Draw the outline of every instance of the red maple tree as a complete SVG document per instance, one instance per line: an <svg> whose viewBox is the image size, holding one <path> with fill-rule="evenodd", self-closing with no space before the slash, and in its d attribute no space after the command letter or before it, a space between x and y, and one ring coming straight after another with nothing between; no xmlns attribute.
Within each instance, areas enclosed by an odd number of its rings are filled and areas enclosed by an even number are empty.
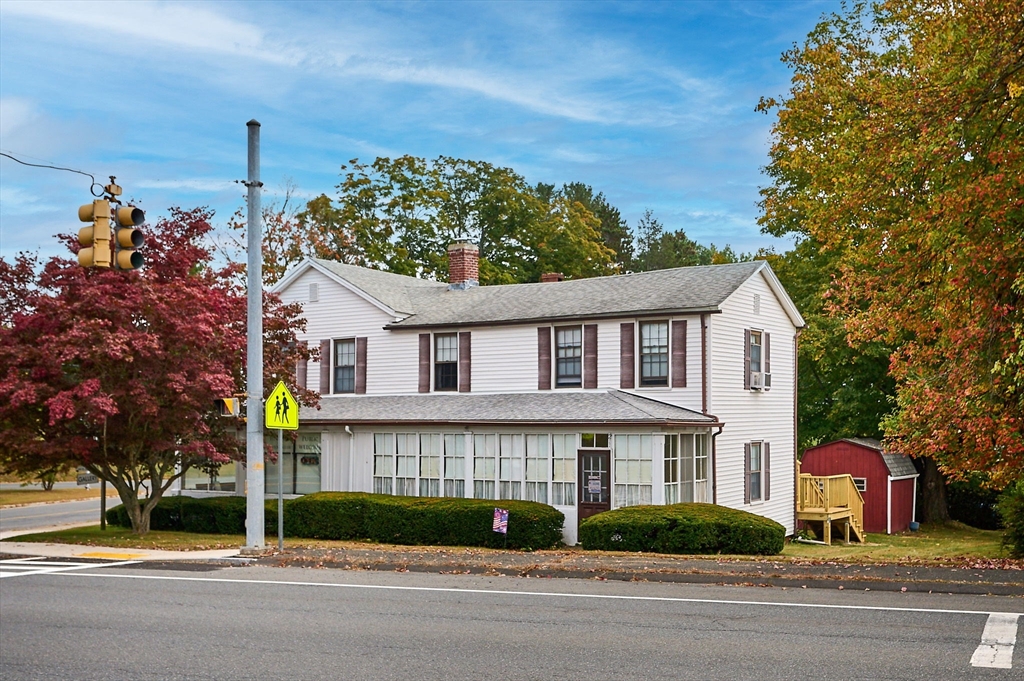
<svg viewBox="0 0 1024 681"><path fill-rule="evenodd" d="M167 489L191 467L212 468L244 455L244 443L238 432L241 422L215 414L214 399L243 392L246 343L246 297L237 283L238 265L215 266L204 241L212 228L208 209L174 210L147 232L144 269L133 271L84 269L74 259L51 258L37 276L34 258L21 254L13 264L0 260L0 449L4 468L22 473L46 469L60 462L83 466L115 487L130 516L134 533L147 533L151 511ZM298 306L284 306L275 296L265 295L265 385L270 389L283 378L301 403L315 405L318 395L294 386L294 366L311 351L296 343L295 332L304 328ZM72 251L77 251L77 241L64 237Z"/></svg>

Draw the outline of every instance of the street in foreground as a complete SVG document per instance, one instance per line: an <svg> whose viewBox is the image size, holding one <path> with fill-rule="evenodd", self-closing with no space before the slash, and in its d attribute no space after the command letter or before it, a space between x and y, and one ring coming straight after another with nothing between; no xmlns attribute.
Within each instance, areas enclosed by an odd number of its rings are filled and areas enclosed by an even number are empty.
<svg viewBox="0 0 1024 681"><path fill-rule="evenodd" d="M156 569L140 563L96 565L35 560L0 561L0 677L7 679L337 679L551 679L919 679L1020 678L1024 657L1014 646L1023 599L1003 597L723 587L691 585L251 567L233 568L189 565Z"/></svg>

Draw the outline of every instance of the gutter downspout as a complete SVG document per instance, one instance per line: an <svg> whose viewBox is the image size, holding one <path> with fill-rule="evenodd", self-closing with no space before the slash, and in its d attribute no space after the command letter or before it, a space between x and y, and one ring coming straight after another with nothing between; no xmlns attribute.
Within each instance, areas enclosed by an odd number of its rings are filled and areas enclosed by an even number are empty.
<svg viewBox="0 0 1024 681"><path fill-rule="evenodd" d="M798 377L799 363L798 358L799 340L802 329L797 327L793 342L793 430L794 464L794 531L795 531L799 510L800 478L800 458L798 434Z"/></svg>
<svg viewBox="0 0 1024 681"><path fill-rule="evenodd" d="M891 534L891 516L892 508L891 491L891 484L893 479L890 474L887 478L887 534Z"/></svg>
<svg viewBox="0 0 1024 681"><path fill-rule="evenodd" d="M355 491L353 488L353 476L354 466L353 462L354 446L354 434L350 427L347 425L343 428L349 437L349 454L348 489L347 491Z"/></svg>
<svg viewBox="0 0 1024 681"><path fill-rule="evenodd" d="M717 432L712 433L711 456L712 491L712 503L717 505L717 472L716 439L718 435L720 435L724 427L720 425Z"/></svg>
<svg viewBox="0 0 1024 681"><path fill-rule="evenodd" d="M702 370L701 379L702 405L702 413L706 415L708 411L707 370L707 313L701 313L700 317L701 327L701 366Z"/></svg>
<svg viewBox="0 0 1024 681"><path fill-rule="evenodd" d="M913 479L914 481L913 486L912 517L912 521L916 522L916 507L917 485L917 479L916 475Z"/></svg>

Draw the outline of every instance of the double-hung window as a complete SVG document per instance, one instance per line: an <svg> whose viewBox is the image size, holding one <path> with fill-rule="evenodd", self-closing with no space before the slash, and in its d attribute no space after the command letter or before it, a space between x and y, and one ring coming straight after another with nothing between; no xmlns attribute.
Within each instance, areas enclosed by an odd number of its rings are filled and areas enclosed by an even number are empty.
<svg viewBox="0 0 1024 681"><path fill-rule="evenodd" d="M552 438L552 495L551 504L557 506L571 506L577 504L576 493L576 452L577 438L575 434L554 434Z"/></svg>
<svg viewBox="0 0 1024 681"><path fill-rule="evenodd" d="M496 499L496 464L498 443L496 434L479 434L474 436L474 499Z"/></svg>
<svg viewBox="0 0 1024 681"><path fill-rule="evenodd" d="M355 339L334 340L334 393L355 393L356 345Z"/></svg>
<svg viewBox="0 0 1024 681"><path fill-rule="evenodd" d="M753 442L749 444L748 484L749 486L749 498L750 502L754 502L761 501L762 497L763 463L761 442Z"/></svg>
<svg viewBox="0 0 1024 681"><path fill-rule="evenodd" d="M583 352L582 329L579 325L572 327L560 327L555 329L556 341L556 387L580 387L582 383L582 358Z"/></svg>
<svg viewBox="0 0 1024 681"><path fill-rule="evenodd" d="M444 497L465 497L465 458L466 434L444 434L443 438L444 450Z"/></svg>
<svg viewBox="0 0 1024 681"><path fill-rule="evenodd" d="M525 486L525 499L529 501L536 501L542 503L548 503L548 464L550 453L549 440L547 434L527 434L525 438L526 462L525 475L526 479Z"/></svg>
<svg viewBox="0 0 1024 681"><path fill-rule="evenodd" d="M668 322L641 322L640 327L640 383L641 387L654 386L668 386L669 366L669 327Z"/></svg>
<svg viewBox="0 0 1024 681"><path fill-rule="evenodd" d="M522 499L521 488L523 473L523 434L501 434L499 438L499 468L498 472L499 482L499 499L506 499L517 500Z"/></svg>
<svg viewBox="0 0 1024 681"><path fill-rule="evenodd" d="M402 496L416 496L417 490L416 484L417 472L417 439L415 433L397 433L396 438L396 463L395 494Z"/></svg>
<svg viewBox="0 0 1024 681"><path fill-rule="evenodd" d="M758 331L750 331L750 371L753 373L758 373L762 371L762 332Z"/></svg>
<svg viewBox="0 0 1024 681"><path fill-rule="evenodd" d="M652 504L653 435L614 435L614 507Z"/></svg>
<svg viewBox="0 0 1024 681"><path fill-rule="evenodd" d="M458 334L435 334L434 339L434 390L439 391L456 391L458 387Z"/></svg>
<svg viewBox="0 0 1024 681"><path fill-rule="evenodd" d="M441 457L442 435L438 433L422 433L420 437L419 482L419 497L441 497Z"/></svg>
<svg viewBox="0 0 1024 681"><path fill-rule="evenodd" d="M708 446L708 435L701 433L694 434L684 433L682 434L666 434L665 439L664 456L665 460L664 469L665 503L707 502Z"/></svg>

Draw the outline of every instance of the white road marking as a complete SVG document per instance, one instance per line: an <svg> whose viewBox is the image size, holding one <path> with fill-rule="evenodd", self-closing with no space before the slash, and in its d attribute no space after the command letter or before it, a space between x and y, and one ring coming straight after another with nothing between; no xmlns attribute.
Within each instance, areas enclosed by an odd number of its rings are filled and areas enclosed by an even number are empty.
<svg viewBox="0 0 1024 681"><path fill-rule="evenodd" d="M135 560L106 563L85 563L46 561L41 557L0 560L0 578L42 574L50 574L89 569L89 568L108 567L132 564L140 561Z"/></svg>
<svg viewBox="0 0 1024 681"><path fill-rule="evenodd" d="M1013 651L1016 639L1019 615L1008 613L991 613L987 621L982 636L981 642L975 651L971 659L972 666L1008 669L1012 666Z"/></svg>
<svg viewBox="0 0 1024 681"><path fill-rule="evenodd" d="M990 616L994 614L1017 617L1024 613L996 613L985 611L834 604L795 603L764 601L754 601L625 595L483 589L359 584L281 580L206 577L167 575L144 575L113 573L75 573L74 577L86 577L172 581L228 583L246 584L359 589L467 594L479 594L635 601L681 603L739 605L851 610L980 615Z"/></svg>

